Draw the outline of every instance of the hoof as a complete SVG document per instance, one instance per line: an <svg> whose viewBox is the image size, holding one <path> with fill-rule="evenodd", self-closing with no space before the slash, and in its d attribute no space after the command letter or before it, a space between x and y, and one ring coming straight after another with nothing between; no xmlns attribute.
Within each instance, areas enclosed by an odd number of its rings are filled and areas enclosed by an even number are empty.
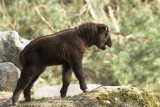
<svg viewBox="0 0 160 107"><path fill-rule="evenodd" d="M30 97L26 97L25 100L25 102L31 102L32 101Z"/></svg>
<svg viewBox="0 0 160 107"><path fill-rule="evenodd" d="M65 95L61 95L61 98L65 98L67 96Z"/></svg>
<svg viewBox="0 0 160 107"><path fill-rule="evenodd" d="M20 104L18 103L13 103L13 106L18 106Z"/></svg>
<svg viewBox="0 0 160 107"><path fill-rule="evenodd" d="M31 102L33 100L29 99L26 99L25 102Z"/></svg>
<svg viewBox="0 0 160 107"><path fill-rule="evenodd" d="M87 88L88 89L83 90L84 93L91 91Z"/></svg>

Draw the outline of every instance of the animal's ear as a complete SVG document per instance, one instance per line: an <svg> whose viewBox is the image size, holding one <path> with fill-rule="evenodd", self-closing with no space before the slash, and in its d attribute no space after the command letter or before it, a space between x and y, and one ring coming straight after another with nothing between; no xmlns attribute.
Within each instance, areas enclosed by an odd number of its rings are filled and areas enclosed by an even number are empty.
<svg viewBox="0 0 160 107"><path fill-rule="evenodd" d="M98 32L103 33L106 29L107 26L104 24L97 24L97 26Z"/></svg>

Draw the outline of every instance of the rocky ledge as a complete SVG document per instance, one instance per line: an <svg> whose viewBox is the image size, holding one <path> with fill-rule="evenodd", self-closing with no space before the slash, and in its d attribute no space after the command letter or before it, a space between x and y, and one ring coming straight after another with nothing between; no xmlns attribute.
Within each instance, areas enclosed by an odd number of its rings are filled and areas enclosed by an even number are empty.
<svg viewBox="0 0 160 107"><path fill-rule="evenodd" d="M156 93L148 91L144 89L140 89L128 87L116 86L101 86L97 88L90 91L91 92L83 93L71 97L67 97L63 99L62 99L59 97L53 97L37 98L33 96L34 97L32 102L25 103L23 102L20 103L19 107L60 107L64 107L62 106L69 107L160 107L160 93ZM3 106L11 106L8 102L8 105L4 103ZM0 106L2 106L1 104Z"/></svg>

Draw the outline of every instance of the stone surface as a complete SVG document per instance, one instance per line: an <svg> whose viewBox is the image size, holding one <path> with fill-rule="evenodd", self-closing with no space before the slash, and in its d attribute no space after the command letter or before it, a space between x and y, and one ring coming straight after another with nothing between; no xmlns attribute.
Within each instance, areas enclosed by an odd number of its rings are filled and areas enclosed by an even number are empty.
<svg viewBox="0 0 160 107"><path fill-rule="evenodd" d="M4 62L6 63L0 63L0 91L13 91L16 85L18 79L20 75L20 71L13 63L9 62Z"/></svg>
<svg viewBox="0 0 160 107"><path fill-rule="evenodd" d="M118 86L101 86L86 93L82 93L78 95L61 99L60 97L53 97L41 98L37 98L34 96L32 96L33 100L32 102L26 102L28 103L22 102L22 95L20 99L20 105L17 107L160 107L160 93L157 93L149 91L143 89L139 89L130 87ZM5 97L9 97L11 95L9 93L5 94L4 92L0 92L0 96L4 96L2 98L0 97L0 106L8 106L10 107L12 105L10 100L8 98ZM4 100L3 99L7 98Z"/></svg>
<svg viewBox="0 0 160 107"><path fill-rule="evenodd" d="M24 107L29 106L36 107L41 107L45 106L50 107L63 107L61 106L70 107L160 107L160 95L159 93L155 93L141 89L134 88L128 87L123 87L119 86L115 87L109 86L102 86L90 91L91 92L83 93L81 94L76 96L64 98L65 99L55 98L45 98L37 100L36 99L31 103L24 103L19 106Z"/></svg>
<svg viewBox="0 0 160 107"><path fill-rule="evenodd" d="M60 92L61 86L38 86L40 87L36 87L33 91L33 94L34 96L39 98L48 97L53 97L58 96L59 97L60 96ZM79 84L72 84L68 87L67 96L72 96L77 95L81 93L82 93L82 91L79 86ZM95 88L102 86L98 84L87 84L89 90L91 90Z"/></svg>
<svg viewBox="0 0 160 107"><path fill-rule="evenodd" d="M17 32L15 31L6 31L4 32L0 32L0 62L11 62L19 68L21 68L20 65L21 67L19 60L19 55L20 53L23 49L29 42L28 40L21 38Z"/></svg>

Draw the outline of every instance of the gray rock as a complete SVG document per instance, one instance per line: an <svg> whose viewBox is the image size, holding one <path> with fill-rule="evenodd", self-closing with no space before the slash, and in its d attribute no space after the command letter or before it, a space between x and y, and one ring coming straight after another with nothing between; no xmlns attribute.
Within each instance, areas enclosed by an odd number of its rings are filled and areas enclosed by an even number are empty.
<svg viewBox="0 0 160 107"><path fill-rule="evenodd" d="M4 62L6 63L0 63L0 91L13 91L16 85L18 79L20 75L20 71L13 63L9 62Z"/></svg>
<svg viewBox="0 0 160 107"><path fill-rule="evenodd" d="M19 55L20 53L23 49L29 42L28 40L21 38L17 32L15 31L7 31L3 32L0 32L0 62L11 62L19 68L21 68L21 66L19 60Z"/></svg>

